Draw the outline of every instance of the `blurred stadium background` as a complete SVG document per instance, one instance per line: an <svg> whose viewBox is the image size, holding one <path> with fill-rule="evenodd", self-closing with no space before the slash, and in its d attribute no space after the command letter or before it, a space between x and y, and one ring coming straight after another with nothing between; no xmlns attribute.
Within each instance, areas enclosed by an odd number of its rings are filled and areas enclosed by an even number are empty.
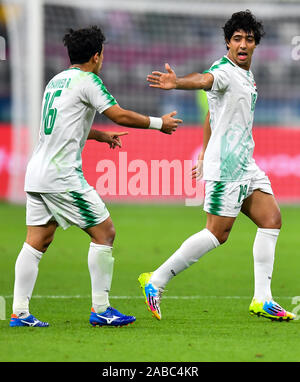
<svg viewBox="0 0 300 382"><path fill-rule="evenodd" d="M171 201L193 205L200 203L203 195L203 184L193 184L189 178L189 171L201 146L203 119L207 111L206 97L204 92L171 91L167 92L149 88L145 77L153 70L163 70L165 61L169 63L178 75L204 71L216 60L226 53L222 30L225 21L235 11L249 9L264 22L266 35L255 53L252 69L255 76L259 94L256 106L254 133L256 142L255 157L259 165L268 173L278 200L283 203L300 203L300 76L299 72L300 52L300 1L271 0L259 1L128 0L124 1L76 0L7 0L0 3L0 31L2 47L0 66L0 199L23 203L25 199L23 189L24 173L28 159L37 140L38 134L42 91L49 79L69 65L68 58L61 40L68 27L77 28L95 24L102 26L107 39L104 62L101 78L122 107L157 117L176 109L184 124L172 137L166 137L159 133L125 129L131 133L124 138L122 150L111 150L88 141L83 154L83 168L88 180L107 201ZM116 129L105 117L97 115L94 124L100 128Z"/></svg>
<svg viewBox="0 0 300 382"><path fill-rule="evenodd" d="M202 144L202 123L207 110L205 92L170 91L166 92L149 88L145 78L153 69L163 70L165 61L169 63L179 75L206 70L216 60L226 53L222 27L233 12L249 9L264 22L266 35L254 55L252 70L255 76L259 94L256 106L254 132L256 144L254 156L258 163L268 173L278 202L293 204L281 207L284 224L277 250L272 288L276 301L299 316L299 255L300 151L300 2L277 0L251 1L203 0L0 0L0 270L0 360L6 362L19 361L99 361L103 362L126 361L278 361L300 362L299 331L297 325L273 325L248 317L247 307L251 300L253 280L251 246L256 227L242 213L232 232L233 240L202 259L200 264L177 276L163 303L164 319L157 325L145 308L137 281L139 273L157 268L189 236L200 229L205 218L202 208L185 208L184 205L199 205L203 197L203 184L190 181L190 171ZM171 137L155 131L125 129L111 125L105 117L96 115L95 126L102 129L129 130L129 135L123 138L123 149L110 150L103 145L88 141L83 153L83 169L89 183L94 186L107 204L117 230L115 249L116 266L111 294L113 306L138 318L135 326L120 331L95 331L87 326L90 306L90 281L86 261L89 238L74 227L64 232L58 231L54 241L40 265L40 273L31 303L32 312L51 323L51 328L35 335L21 331L12 334L7 325L12 302L15 260L25 236L24 176L27 163L38 136L42 91L52 76L68 67L68 57L61 40L67 28L85 27L92 24L102 25L107 39L101 78L122 107L158 117L175 109L184 122Z"/></svg>

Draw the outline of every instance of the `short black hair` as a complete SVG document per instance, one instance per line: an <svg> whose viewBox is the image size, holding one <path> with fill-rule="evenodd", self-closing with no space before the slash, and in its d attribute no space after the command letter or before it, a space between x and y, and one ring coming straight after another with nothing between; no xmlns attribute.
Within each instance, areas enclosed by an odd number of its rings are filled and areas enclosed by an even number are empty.
<svg viewBox="0 0 300 382"><path fill-rule="evenodd" d="M81 64L89 61L91 57L97 53L101 54L102 49L105 37L102 31L98 26L92 26L88 28L84 28L76 30L70 29L68 31L63 38L63 42L67 49L71 64Z"/></svg>
<svg viewBox="0 0 300 382"><path fill-rule="evenodd" d="M248 8L246 11L242 11L234 13L229 20L228 20L223 28L225 41L227 43L229 42L232 36L236 31L241 30L245 31L247 33L253 32L256 45L258 45L261 39L265 34L262 22L257 20L255 16L251 12Z"/></svg>

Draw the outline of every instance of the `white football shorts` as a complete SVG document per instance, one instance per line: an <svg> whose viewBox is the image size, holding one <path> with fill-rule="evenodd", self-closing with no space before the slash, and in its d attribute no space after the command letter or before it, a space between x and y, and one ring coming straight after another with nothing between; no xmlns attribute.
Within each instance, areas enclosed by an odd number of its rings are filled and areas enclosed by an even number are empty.
<svg viewBox="0 0 300 382"><path fill-rule="evenodd" d="M43 225L51 221L56 221L63 229L67 229L69 226L74 225L84 229L97 225L106 220L110 215L104 203L94 188L83 192L77 191L58 193L43 193L27 192L26 215L26 225L34 226L39 225Z"/></svg>
<svg viewBox="0 0 300 382"><path fill-rule="evenodd" d="M270 181L267 175L263 171L258 168L254 176L250 179L242 181L229 182L219 181L206 181L205 190L204 211L214 215L232 217L236 217L240 211L244 200L252 194L256 190L260 190L263 192L273 195Z"/></svg>

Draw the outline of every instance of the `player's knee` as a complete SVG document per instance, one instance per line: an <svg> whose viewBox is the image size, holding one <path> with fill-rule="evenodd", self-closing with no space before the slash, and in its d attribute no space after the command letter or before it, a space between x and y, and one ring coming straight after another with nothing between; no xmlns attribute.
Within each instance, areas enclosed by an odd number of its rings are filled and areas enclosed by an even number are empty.
<svg viewBox="0 0 300 382"><path fill-rule="evenodd" d="M270 216L263 222L263 226L261 228L279 229L281 229L282 223L281 215L280 212L277 213Z"/></svg>
<svg viewBox="0 0 300 382"><path fill-rule="evenodd" d="M218 240L220 244L220 245L225 243L227 240L229 236L229 232L224 232L223 234L219 235Z"/></svg>
<svg viewBox="0 0 300 382"><path fill-rule="evenodd" d="M230 228L222 230L217 230L214 234L218 241L219 241L220 245L225 243L227 240L229 236L231 230L231 226Z"/></svg>
<svg viewBox="0 0 300 382"><path fill-rule="evenodd" d="M46 251L52 242L54 237L53 235L49 237L47 237L45 238L41 244L42 244L42 246L41 251L44 252Z"/></svg>
<svg viewBox="0 0 300 382"><path fill-rule="evenodd" d="M48 242L44 244L41 249L41 252L46 252L46 251L51 243L50 241L48 244Z"/></svg>
<svg viewBox="0 0 300 382"><path fill-rule="evenodd" d="M110 246L112 246L115 238L116 232L115 228L112 224L107 233L107 240Z"/></svg>
<svg viewBox="0 0 300 382"><path fill-rule="evenodd" d="M28 240L27 238L26 242L33 248L39 251L45 253L48 248L52 242L53 240L53 238L46 238L48 239L34 240Z"/></svg>
<svg viewBox="0 0 300 382"><path fill-rule="evenodd" d="M282 225L282 221L280 211L276 216L274 220L274 225L275 227L273 228L281 229Z"/></svg>
<svg viewBox="0 0 300 382"><path fill-rule="evenodd" d="M101 245L113 246L113 243L115 238L116 232L114 227L113 224L111 224L103 230L103 229L98 230L90 235L93 243Z"/></svg>
<svg viewBox="0 0 300 382"><path fill-rule="evenodd" d="M278 217L278 218L274 220L273 225L272 229L273 228L278 229L281 229L282 225L282 223L281 216Z"/></svg>

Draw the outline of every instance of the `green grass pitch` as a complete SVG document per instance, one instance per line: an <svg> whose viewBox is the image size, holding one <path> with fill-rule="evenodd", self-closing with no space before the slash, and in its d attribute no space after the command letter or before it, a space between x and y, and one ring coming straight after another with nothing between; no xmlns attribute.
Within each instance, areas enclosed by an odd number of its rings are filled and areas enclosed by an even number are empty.
<svg viewBox="0 0 300 382"><path fill-rule="evenodd" d="M0 320L0 362L40 362L44 361L73 362L89 361L100 362L294 362L300 362L299 319L292 322L273 322L266 319L249 316L248 309L253 291L253 269L252 246L257 228L243 214L238 217L227 243L205 256L190 268L170 281L161 303L162 321L155 320L146 309L137 280L139 273L153 270L172 254L187 237L203 228L205 223L205 215L201 207L187 207L175 205L128 205L108 204L117 232L114 251L115 267L111 293L111 304L123 313L136 315L137 320L134 324L123 328L92 328L88 322L91 304L89 275L87 264L89 237L75 226L65 231L59 228L54 241L40 263L38 279L31 302L31 312L40 319L50 322L50 328L9 328L12 300L15 261L25 237L25 207L0 203L0 267L1 271L0 292L6 303L6 320ZM278 242L272 284L273 297L288 310L300 311L300 300L296 303L296 296L300 296L299 277L300 262L299 249L300 207L281 206L283 226Z"/></svg>

